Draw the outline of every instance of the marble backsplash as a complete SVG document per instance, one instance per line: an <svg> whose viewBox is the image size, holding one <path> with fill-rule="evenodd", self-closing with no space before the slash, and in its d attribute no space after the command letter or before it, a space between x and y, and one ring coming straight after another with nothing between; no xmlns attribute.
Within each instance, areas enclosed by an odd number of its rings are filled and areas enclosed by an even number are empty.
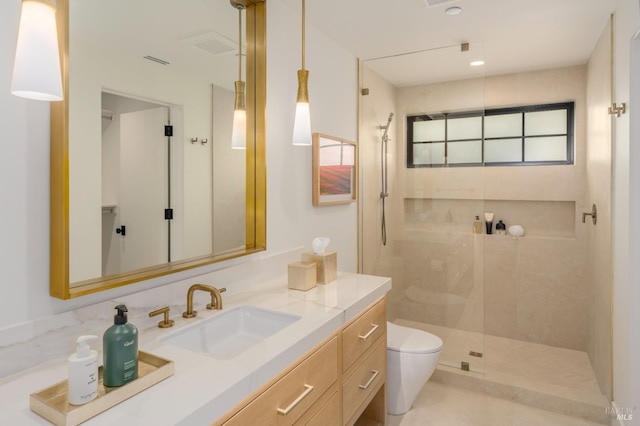
<svg viewBox="0 0 640 426"><path fill-rule="evenodd" d="M141 331L155 327L162 317L149 318L148 312L166 306L170 306L170 317L180 317L185 308L187 290L192 284L201 283L227 289L223 297L239 293L251 286L287 273L287 264L299 260L302 249L294 250L250 260L209 273L146 290L107 300L58 314L39 318L35 320L0 329L0 384L12 379L11 375L36 366L50 362L58 362L74 352L76 338L81 335L92 334L99 336L95 349L101 350L101 337L105 330L113 324L114 307L119 304L125 304L129 311L128 315L129 321ZM210 298L208 294L197 291L194 296L194 309L204 309Z"/></svg>

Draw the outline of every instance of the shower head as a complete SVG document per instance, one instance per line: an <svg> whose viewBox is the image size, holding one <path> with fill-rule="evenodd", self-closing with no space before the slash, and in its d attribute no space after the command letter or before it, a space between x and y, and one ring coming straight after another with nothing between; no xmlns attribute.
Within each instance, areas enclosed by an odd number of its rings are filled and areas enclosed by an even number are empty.
<svg viewBox="0 0 640 426"><path fill-rule="evenodd" d="M382 130L387 130L391 122L394 115L394 113L390 113L388 119L388 121L386 125L381 125L378 127Z"/></svg>
<svg viewBox="0 0 640 426"><path fill-rule="evenodd" d="M388 119L388 121L386 125L380 125L380 129L385 131L382 137L382 138L384 141L388 140L387 133L391 122L394 115L393 113L390 113Z"/></svg>

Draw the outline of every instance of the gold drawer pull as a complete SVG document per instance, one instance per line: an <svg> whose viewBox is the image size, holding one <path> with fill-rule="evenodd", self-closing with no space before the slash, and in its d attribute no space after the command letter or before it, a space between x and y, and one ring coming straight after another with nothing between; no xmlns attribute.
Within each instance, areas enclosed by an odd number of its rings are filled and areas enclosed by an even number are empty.
<svg viewBox="0 0 640 426"><path fill-rule="evenodd" d="M303 386L306 388L304 392L289 405L289 406L284 409L278 408L277 410L277 414L280 415L285 416L289 414L301 401L313 391L314 387L310 385L306 384Z"/></svg>
<svg viewBox="0 0 640 426"><path fill-rule="evenodd" d="M359 335L358 337L363 340L366 340L378 329L379 325L375 324L371 324L372 326L372 328L369 332L364 335Z"/></svg>
<svg viewBox="0 0 640 426"><path fill-rule="evenodd" d="M363 390L366 390L372 383L377 377L379 375L379 371L375 370L372 370L372 375L366 384L362 385L359 385L359 388Z"/></svg>

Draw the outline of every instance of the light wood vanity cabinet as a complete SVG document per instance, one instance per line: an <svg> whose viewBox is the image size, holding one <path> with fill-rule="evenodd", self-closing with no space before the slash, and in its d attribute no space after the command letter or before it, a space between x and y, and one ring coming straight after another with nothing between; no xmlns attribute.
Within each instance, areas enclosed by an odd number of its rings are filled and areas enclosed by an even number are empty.
<svg viewBox="0 0 640 426"><path fill-rule="evenodd" d="M301 361L289 372L273 384L226 422L224 424L230 426L265 425L292 425L320 400L324 393L336 383L338 378L338 337L335 336Z"/></svg>
<svg viewBox="0 0 640 426"><path fill-rule="evenodd" d="M384 297L364 311L361 315L354 319L343 328L342 337L342 344L343 372L342 376L343 408L343 425L361 424L372 425L384 425L386 420L386 395L385 391L386 373L386 305Z"/></svg>
<svg viewBox="0 0 640 426"><path fill-rule="evenodd" d="M312 416L308 422L304 422L302 418L299 423L300 425L311 426L342 426L342 412L342 401L341 394L336 385L336 390L330 398L328 402L324 405Z"/></svg>
<svg viewBox="0 0 640 426"><path fill-rule="evenodd" d="M382 335L386 335L386 316L385 301L384 299L377 302L367 309L360 315L345 325L342 332L343 346L342 354L343 362L343 372L346 372L356 360L361 359L362 355L375 344Z"/></svg>
<svg viewBox="0 0 640 426"><path fill-rule="evenodd" d="M214 425L237 426L258 425L262 426L275 425L338 426L359 424L374 425L384 425L386 417L386 397L385 393L386 367L386 325L385 298L383 297L366 309L342 328L304 356L238 407L212 424Z"/></svg>

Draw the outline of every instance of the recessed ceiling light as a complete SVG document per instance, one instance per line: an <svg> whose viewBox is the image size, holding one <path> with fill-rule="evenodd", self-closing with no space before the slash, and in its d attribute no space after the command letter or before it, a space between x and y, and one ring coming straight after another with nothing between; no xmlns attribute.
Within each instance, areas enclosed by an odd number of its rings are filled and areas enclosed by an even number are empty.
<svg viewBox="0 0 640 426"><path fill-rule="evenodd" d="M473 61L469 64L472 66L481 66L485 64L485 62L481 60L476 60L478 61Z"/></svg>
<svg viewBox="0 0 640 426"><path fill-rule="evenodd" d="M446 15L456 15L462 12L462 8L455 6L454 6L446 9L445 12Z"/></svg>

